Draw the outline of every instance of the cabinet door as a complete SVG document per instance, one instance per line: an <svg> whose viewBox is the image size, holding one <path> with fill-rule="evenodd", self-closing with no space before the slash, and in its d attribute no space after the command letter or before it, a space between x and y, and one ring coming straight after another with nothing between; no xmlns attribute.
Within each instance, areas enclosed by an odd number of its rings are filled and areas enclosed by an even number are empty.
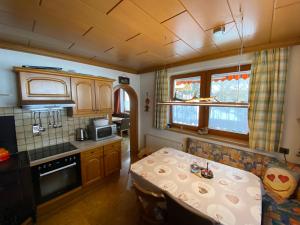
<svg viewBox="0 0 300 225"><path fill-rule="evenodd" d="M93 150L86 152L82 153L81 158L82 181L82 185L85 186L89 185L99 180L104 177L103 154L102 150L96 149L97 150Z"/></svg>
<svg viewBox="0 0 300 225"><path fill-rule="evenodd" d="M96 110L104 112L112 112L112 83L110 82L99 81L95 81L96 102Z"/></svg>
<svg viewBox="0 0 300 225"><path fill-rule="evenodd" d="M94 114L95 112L95 93L94 80L81 78L73 78L71 79L72 91L72 99L75 101L76 105L73 109L73 114L77 115L88 114Z"/></svg>
<svg viewBox="0 0 300 225"><path fill-rule="evenodd" d="M18 76L19 80L20 89L21 97L23 101L34 100L71 100L70 77L59 76L34 73L24 72L20 72Z"/></svg>
<svg viewBox="0 0 300 225"><path fill-rule="evenodd" d="M104 166L105 176L120 170L121 168L121 145L118 143L114 144L112 144L110 145L104 146Z"/></svg>

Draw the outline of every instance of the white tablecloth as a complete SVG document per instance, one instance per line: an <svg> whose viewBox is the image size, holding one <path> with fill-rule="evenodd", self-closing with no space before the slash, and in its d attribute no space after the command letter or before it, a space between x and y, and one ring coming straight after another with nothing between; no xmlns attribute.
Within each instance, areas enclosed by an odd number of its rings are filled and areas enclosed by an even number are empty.
<svg viewBox="0 0 300 225"><path fill-rule="evenodd" d="M225 225L261 225L261 182L259 178L252 173L228 166L202 158L180 151L170 148L163 148L147 157L131 165L131 171L133 179L140 184L147 185L147 189L154 191L164 190L169 192L170 194L183 201L197 210L211 217ZM190 164L195 163L205 168L208 161L209 167L214 173L214 179L209 179L201 178L190 172Z"/></svg>

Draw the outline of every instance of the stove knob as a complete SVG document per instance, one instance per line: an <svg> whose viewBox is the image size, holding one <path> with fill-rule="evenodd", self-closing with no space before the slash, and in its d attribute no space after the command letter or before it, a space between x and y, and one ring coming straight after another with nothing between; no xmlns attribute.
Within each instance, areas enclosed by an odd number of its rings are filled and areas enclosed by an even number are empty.
<svg viewBox="0 0 300 225"><path fill-rule="evenodd" d="M49 162L48 167L51 167L53 165L50 163Z"/></svg>
<svg viewBox="0 0 300 225"><path fill-rule="evenodd" d="M44 164L43 166L44 170L46 168L46 164Z"/></svg>
<svg viewBox="0 0 300 225"><path fill-rule="evenodd" d="M66 158L65 161L66 163L68 160L68 158Z"/></svg>
<svg viewBox="0 0 300 225"><path fill-rule="evenodd" d="M41 166L38 166L38 167L39 172L42 168Z"/></svg>

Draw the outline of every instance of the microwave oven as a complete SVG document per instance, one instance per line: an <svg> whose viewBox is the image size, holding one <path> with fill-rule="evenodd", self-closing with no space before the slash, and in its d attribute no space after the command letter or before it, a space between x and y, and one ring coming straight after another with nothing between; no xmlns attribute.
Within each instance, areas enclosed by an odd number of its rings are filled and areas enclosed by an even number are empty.
<svg viewBox="0 0 300 225"><path fill-rule="evenodd" d="M89 136L92 140L99 141L104 140L108 138L110 138L116 135L117 131L117 129L116 124L110 124L112 125L98 126L94 126L92 125L88 126Z"/></svg>

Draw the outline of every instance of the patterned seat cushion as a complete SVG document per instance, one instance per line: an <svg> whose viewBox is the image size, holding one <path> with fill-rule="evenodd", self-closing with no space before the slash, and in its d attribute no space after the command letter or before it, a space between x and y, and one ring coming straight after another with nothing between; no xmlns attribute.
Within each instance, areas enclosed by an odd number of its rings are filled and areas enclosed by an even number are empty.
<svg viewBox="0 0 300 225"><path fill-rule="evenodd" d="M267 194L266 193L263 197L263 217L264 223L262 224L282 225L280 224L289 225L300 225L300 202L297 200L292 199L284 201L283 203L279 204L278 204Z"/></svg>
<svg viewBox="0 0 300 225"><path fill-rule="evenodd" d="M223 145L210 143L196 139L188 138L188 145L187 149L188 153L215 161L221 163L248 171L258 176L262 179L266 171L271 164L276 165L283 168L287 167L291 170L295 172L300 173L300 165L289 163L287 165L283 162L274 157L269 156L262 154L246 151L240 150L236 148L225 146ZM300 186L298 181L298 187L295 193L292 197L300 200Z"/></svg>

